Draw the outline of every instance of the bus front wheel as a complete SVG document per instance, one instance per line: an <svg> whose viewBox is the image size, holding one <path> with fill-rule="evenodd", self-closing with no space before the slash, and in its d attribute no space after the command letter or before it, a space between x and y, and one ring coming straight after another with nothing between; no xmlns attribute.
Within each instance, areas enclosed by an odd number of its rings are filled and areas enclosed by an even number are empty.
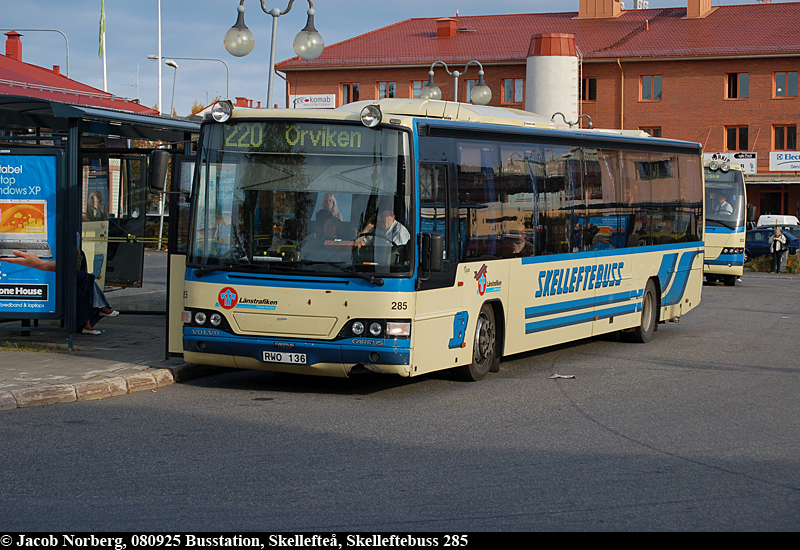
<svg viewBox="0 0 800 550"><path fill-rule="evenodd" d="M642 300L642 314L640 324L631 331L622 333L626 340L635 343L647 343L651 341L654 333L657 321L658 303L655 284L652 279L647 282Z"/></svg>
<svg viewBox="0 0 800 550"><path fill-rule="evenodd" d="M499 361L497 346L497 331L495 317L493 309L490 304L484 304L477 319L473 350L473 356L471 364L457 368L457 373L460 379L467 381L477 381L486 377L493 365Z"/></svg>

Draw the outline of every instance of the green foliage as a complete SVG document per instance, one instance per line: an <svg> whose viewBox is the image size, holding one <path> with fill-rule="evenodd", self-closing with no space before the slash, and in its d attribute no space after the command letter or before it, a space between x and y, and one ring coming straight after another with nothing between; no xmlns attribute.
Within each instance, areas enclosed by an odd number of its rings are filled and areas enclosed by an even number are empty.
<svg viewBox="0 0 800 550"><path fill-rule="evenodd" d="M772 256L761 256L763 257L754 258L745 264L745 268L750 268L756 272L770 272L772 268ZM800 262L797 254L789 255L786 265L786 273L796 274L800 273Z"/></svg>

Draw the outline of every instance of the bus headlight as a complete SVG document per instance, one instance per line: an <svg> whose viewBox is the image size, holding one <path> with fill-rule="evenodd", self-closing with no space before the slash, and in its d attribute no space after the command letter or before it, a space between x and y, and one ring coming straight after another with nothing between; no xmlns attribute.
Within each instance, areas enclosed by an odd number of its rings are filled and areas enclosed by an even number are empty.
<svg viewBox="0 0 800 550"><path fill-rule="evenodd" d="M719 163L715 161L711 161L709 164L709 169L713 171L715 171L719 169Z"/></svg>
<svg viewBox="0 0 800 550"><path fill-rule="evenodd" d="M382 331L382 327L380 323L374 322L370 324L369 331L371 335L376 337L380 335Z"/></svg>
<svg viewBox="0 0 800 550"><path fill-rule="evenodd" d="M217 313L213 313L210 317L210 321L211 325L217 327L221 324L222 320L222 316L221 315Z"/></svg>
<svg viewBox="0 0 800 550"><path fill-rule="evenodd" d="M390 322L392 321L386 323L386 332L387 336L394 337L398 337L402 336L406 337L410 336L411 322Z"/></svg>
<svg viewBox="0 0 800 550"><path fill-rule="evenodd" d="M369 128L372 128L376 126L381 122L382 118L382 113L378 105L368 105L362 109L361 114L361 120L364 125Z"/></svg>
<svg viewBox="0 0 800 550"><path fill-rule="evenodd" d="M226 101L219 101L213 105L211 109L211 115L213 119L217 122L224 123L231 117L233 110L231 103Z"/></svg>
<svg viewBox="0 0 800 550"><path fill-rule="evenodd" d="M730 164L726 162L724 162L720 165L720 169L724 172L728 172L730 169Z"/></svg>
<svg viewBox="0 0 800 550"><path fill-rule="evenodd" d="M352 326L352 330L353 334L359 336L363 334L365 329L364 324L359 321L355 321Z"/></svg>
<svg viewBox="0 0 800 550"><path fill-rule="evenodd" d="M194 318L195 322L198 325L202 325L206 323L207 318L206 314L201 311L195 314Z"/></svg>

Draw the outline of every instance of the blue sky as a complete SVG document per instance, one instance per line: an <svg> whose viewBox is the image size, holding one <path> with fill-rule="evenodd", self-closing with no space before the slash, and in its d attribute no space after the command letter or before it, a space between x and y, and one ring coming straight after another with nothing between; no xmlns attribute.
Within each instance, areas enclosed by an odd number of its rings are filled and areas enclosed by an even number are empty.
<svg viewBox="0 0 800 550"><path fill-rule="evenodd" d="M187 115L195 101L205 104L217 96L225 96L228 85L231 97L244 96L265 104L272 18L262 11L259 0L245 0L245 21L255 36L255 48L248 56L237 58L228 54L223 45L223 35L236 21L238 0L161 0L162 56L220 59L228 66L229 76L227 80L225 65L217 61L176 60L179 69L162 66L162 108L166 113L172 103L173 80L175 84L174 107L179 115ZM414 17L442 17L456 15L480 15L577 11L579 0L504 0L497 2L470 0L314 0L316 26L328 45ZM158 49L158 0L105 0L106 24L106 57L108 92L122 97L139 98L143 104L153 107L158 103L158 62L147 58ZM103 65L97 51L101 0L0 0L0 29L56 29L66 34L69 45L69 77L103 90ZM19 31L23 34L23 61L49 68L58 64L63 74L67 72L66 40L57 32ZM279 17L276 62L293 57L292 40L306 23L307 0L296 0L289 14ZM282 80L277 77L272 100L283 108L285 90ZM650 0L650 8L685 6L685 0ZM285 10L290 0L265 0L266 7ZM753 3L757 0L713 0L713 6ZM635 0L627 0L629 9Z"/></svg>

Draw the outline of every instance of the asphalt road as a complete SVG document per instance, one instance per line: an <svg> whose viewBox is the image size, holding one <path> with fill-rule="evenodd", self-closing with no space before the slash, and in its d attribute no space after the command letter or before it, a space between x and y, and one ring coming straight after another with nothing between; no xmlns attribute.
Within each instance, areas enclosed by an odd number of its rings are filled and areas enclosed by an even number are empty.
<svg viewBox="0 0 800 550"><path fill-rule="evenodd" d="M252 371L236 371L114 399L16 410L0 416L0 526L7 531L334 531L398 532L531 531L797 531L800 527L800 375L797 363L799 281L749 278L735 287L705 286L702 305L676 324L662 325L650 345L627 344L609 336L517 356L504 360L500 372L479 383L454 382L444 374L413 379L366 374L341 381ZM554 374L575 375L575 379L549 379Z"/></svg>

